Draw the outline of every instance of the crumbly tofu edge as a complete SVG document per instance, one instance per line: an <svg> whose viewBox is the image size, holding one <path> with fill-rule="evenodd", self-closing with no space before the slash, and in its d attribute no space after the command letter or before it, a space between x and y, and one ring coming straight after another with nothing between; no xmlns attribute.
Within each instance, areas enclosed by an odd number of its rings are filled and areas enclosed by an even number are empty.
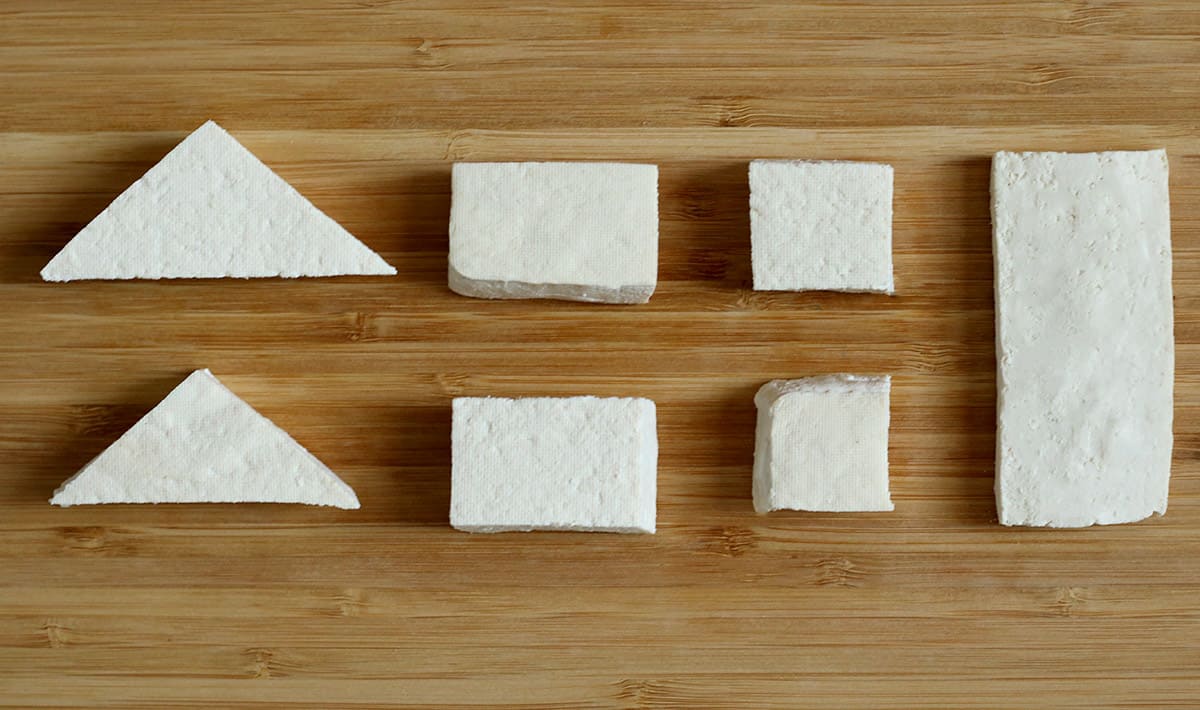
<svg viewBox="0 0 1200 710"><path fill-rule="evenodd" d="M534 283L519 281L505 281L473 279L462 274L451 264L448 269L448 283L450 290L464 296L486 299L544 299L616 304L642 304L648 302L655 289L655 284L641 285L627 285L616 289L597 286L569 284Z"/></svg>

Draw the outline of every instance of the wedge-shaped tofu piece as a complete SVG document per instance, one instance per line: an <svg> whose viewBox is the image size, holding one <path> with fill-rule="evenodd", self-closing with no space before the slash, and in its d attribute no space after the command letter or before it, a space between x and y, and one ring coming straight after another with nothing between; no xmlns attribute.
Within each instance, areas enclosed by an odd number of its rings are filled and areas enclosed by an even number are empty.
<svg viewBox="0 0 1200 710"><path fill-rule="evenodd" d="M862 162L783 160L755 160L749 167L753 285L755 290L794 291L816 290L893 293L892 242L893 169L890 165Z"/></svg>
<svg viewBox="0 0 1200 710"><path fill-rule="evenodd" d="M1130 522L1166 511L1172 447L1174 353L1167 155L1163 150L1080 154L999 152L993 158L992 201L997 316L998 416L996 493L1000 523L1006 525L1072 527Z"/></svg>
<svg viewBox="0 0 1200 710"><path fill-rule="evenodd" d="M291 437L223 386L208 370L196 370L136 424L56 491L50 503L62 506L110 503L230 503L243 502L298 503L356 509L360 504L352 489Z"/></svg>
<svg viewBox="0 0 1200 710"><path fill-rule="evenodd" d="M637 164L553 163L458 163L453 166L449 259L449 288L462 295L484 298L544 298L611 303L645 303L656 286L658 249L657 166Z"/></svg>
<svg viewBox="0 0 1200 710"><path fill-rule="evenodd" d="M758 413L753 479L754 510L763 513L781 509L835 512L864 511L893 511L888 484L888 447L890 376L830 375L792 380L774 380L762 386L754 398Z"/></svg>
<svg viewBox="0 0 1200 710"><path fill-rule="evenodd" d="M295 190L211 120L197 129L119 196L68 243L40 272L44 280L286 277L395 274L396 270Z"/></svg>
<svg viewBox="0 0 1200 710"><path fill-rule="evenodd" d="M655 532L657 443L655 403L647 399L572 397L568 398L458 398L453 401L451 525L457 529L473 532L561 530L636 533Z"/></svg>

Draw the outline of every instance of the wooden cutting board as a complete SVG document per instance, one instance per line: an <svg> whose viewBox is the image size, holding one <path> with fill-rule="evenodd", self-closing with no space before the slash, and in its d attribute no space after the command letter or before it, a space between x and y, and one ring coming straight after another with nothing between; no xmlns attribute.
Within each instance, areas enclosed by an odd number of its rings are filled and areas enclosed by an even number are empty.
<svg viewBox="0 0 1200 710"><path fill-rule="evenodd" d="M393 706L1018 708L1200 706L1200 13L1193 2L790 2L587 3L363 2L9 2L0 6L0 648L0 706L381 708ZM1177 347L1176 442L1169 514L1138 524L1070 532L1000 528L993 504L995 375L988 181L990 154L999 149L1097 150L1166 147L1171 161ZM299 190L398 268L398 278L44 284L37 271L85 223L204 119L215 118ZM450 163L455 160L617 159L661 166L660 289L644 307L470 300L445 288ZM465 535L448 528L450 399L455 395L583 395L645 395L658 402L660 450L658 535L546 534ZM344 477L364 502L359 512L265 505L49 507L48 495L197 367L207 367ZM769 157L869 159L895 165L895 296L757 293L750 289L746 162ZM755 390L765 379L835 372L892 373L891 514L753 514L750 497Z"/></svg>

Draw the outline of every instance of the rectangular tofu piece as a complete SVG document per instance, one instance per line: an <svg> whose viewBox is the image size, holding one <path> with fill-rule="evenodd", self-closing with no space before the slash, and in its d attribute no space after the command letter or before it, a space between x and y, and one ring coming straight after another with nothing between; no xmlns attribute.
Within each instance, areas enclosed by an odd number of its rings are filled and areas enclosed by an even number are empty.
<svg viewBox="0 0 1200 710"><path fill-rule="evenodd" d="M888 487L888 435L890 416L890 376L869 377L840 374L789 380L774 380L762 386L754 398L758 413L753 479L754 510L763 513L781 509L836 512L894 510Z"/></svg>
<svg viewBox="0 0 1200 710"><path fill-rule="evenodd" d="M893 293L892 226L893 167L885 164L841 161L752 160L749 169L753 286L755 290L786 291L814 290Z"/></svg>
<svg viewBox="0 0 1200 710"><path fill-rule="evenodd" d="M449 233L449 288L459 294L481 298L542 298L611 303L646 303L656 287L658 246L657 165L603 163L533 162L527 163L455 163L452 173L452 203Z"/></svg>
<svg viewBox="0 0 1200 710"><path fill-rule="evenodd" d="M469 532L561 530L636 533L655 533L657 444L655 404L648 399L580 397L511 399L466 397L453 400L451 526Z"/></svg>
<svg viewBox="0 0 1200 710"><path fill-rule="evenodd" d="M1167 155L1163 150L1074 154L1046 152L998 153L994 156L991 182L997 316L998 416L996 494L1000 522L1004 525L1070 527L1132 522L1166 510L1172 447L1174 351Z"/></svg>

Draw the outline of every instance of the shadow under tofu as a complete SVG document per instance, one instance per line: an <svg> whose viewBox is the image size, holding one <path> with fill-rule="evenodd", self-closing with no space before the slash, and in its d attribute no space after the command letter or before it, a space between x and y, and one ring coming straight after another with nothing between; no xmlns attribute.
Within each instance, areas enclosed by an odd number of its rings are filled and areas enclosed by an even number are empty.
<svg viewBox="0 0 1200 710"><path fill-rule="evenodd" d="M382 225L387 233L379 236L374 245L384 258L397 269L397 277L407 285L420 283L448 294L447 277L448 231L451 195L451 166L447 164L436 167L422 167L418 169L402 166L398 170L394 193L382 196L378 203L371 205L372 223Z"/></svg>
<svg viewBox="0 0 1200 710"><path fill-rule="evenodd" d="M991 525L997 520L992 487L995 472L996 430L996 384L994 282L990 206L991 155L983 155L948 164L941 169L956 171L963 187L947 195L947 199L961 199L966 203L954 212L969 215L959 241L963 255L959 273L945 282L960 292L947 294L958 302L981 304L968 311L968 318L956 317L948 324L950 341L960 343L964 360L960 368L970 382L983 396L968 399L951 411L954 426L959 428L965 447L959 449L962 460L952 462L961 473L955 480L960 486L955 499L960 503L947 513L960 523Z"/></svg>
<svg viewBox="0 0 1200 710"><path fill-rule="evenodd" d="M397 480L393 488L395 497L369 503L369 505L385 505L388 509L383 517L390 522L414 525L444 527L449 524L451 465L451 402L448 398L442 406L397 407L387 425L385 437L391 441L390 450L377 452L387 457L383 463L395 469Z"/></svg>
<svg viewBox="0 0 1200 710"><path fill-rule="evenodd" d="M659 282L704 281L719 284L736 297L737 290L751 287L748 164L744 161L718 163L668 163L660 170L660 253Z"/></svg>

